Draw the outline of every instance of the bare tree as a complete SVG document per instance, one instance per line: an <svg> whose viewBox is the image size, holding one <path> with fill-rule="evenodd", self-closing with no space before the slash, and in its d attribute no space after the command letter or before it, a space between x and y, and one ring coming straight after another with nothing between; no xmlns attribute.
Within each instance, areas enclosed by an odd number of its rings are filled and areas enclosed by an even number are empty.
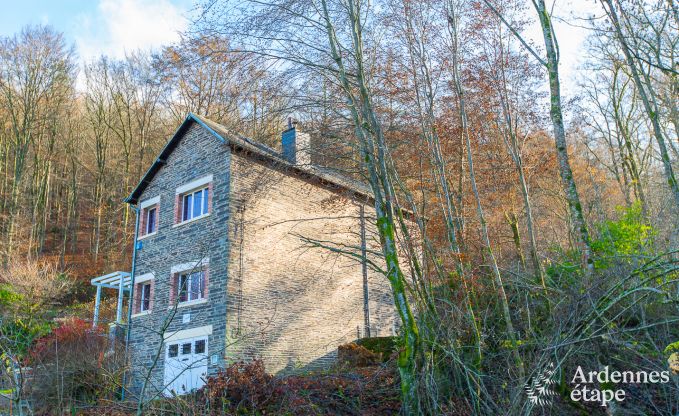
<svg viewBox="0 0 679 416"><path fill-rule="evenodd" d="M158 69L164 81L163 102L177 125L190 112L205 116L231 129L266 144L274 144L280 125L280 121L288 108L290 99L283 90L284 84L274 73L266 69L266 63L256 54L230 52L230 42L225 36L206 36L199 33L191 37L185 37L178 44L166 47L161 54L155 58L154 64Z"/></svg>
<svg viewBox="0 0 679 416"><path fill-rule="evenodd" d="M545 4L544 0L533 0L533 4L538 16L544 40L546 55L546 59L540 56L521 36L512 25L489 0L483 0L485 5L498 16L501 20L538 62L546 68L549 76L550 98L550 115L552 124L560 175L565 196L568 203L570 219L575 230L582 253L585 270L590 274L593 270L592 252L588 228L586 223L571 166L564 124L561 97L561 87L558 68L559 60L559 51L551 15Z"/></svg>
<svg viewBox="0 0 679 416"><path fill-rule="evenodd" d="M472 294L469 285L469 274L468 267L463 260L462 245L459 241L463 233L460 195L455 195L448 172L449 168L443 151L437 125L436 110L437 92L434 86L437 82L434 78L436 73L441 71L433 68L435 59L428 50L437 31L445 27L443 11L428 3L417 5L406 2L397 2L390 17L395 25L396 31L401 34L409 56L408 68L411 72L415 105L419 120L421 134L424 138L424 144L427 149L426 156L432 168L432 175L435 180L435 188L440 201L440 209L444 218L447 239L456 270L457 278L461 279L465 292L465 300L470 324L474 329L476 338L477 364L482 361L481 344L481 337L472 303ZM439 18L438 26L436 21L437 13ZM425 229L419 231L424 234Z"/></svg>
<svg viewBox="0 0 679 416"><path fill-rule="evenodd" d="M545 274L538 253L535 225L524 158L526 143L534 117L530 103L538 98L534 92L538 72L526 62L527 58L513 49L511 34L504 31L502 23L498 20L496 25L490 27L488 38L484 38L486 60L497 102L492 103L496 113L494 117L495 124L509 155L515 166L525 214L530 251L530 257L536 281L546 290ZM507 221L512 229L517 251L521 252L520 241L516 216L512 214L506 214ZM522 29L515 24L515 31Z"/></svg>
<svg viewBox="0 0 679 416"><path fill-rule="evenodd" d="M584 106L593 106L594 111L590 112L587 107L582 109L585 124L592 132L592 140L603 141L608 153L606 160L597 154L597 149L590 148L599 162L613 174L619 184L628 204L631 205L633 199L640 202L645 216L648 216L648 202L645 194L643 175L648 158L648 144L642 138L645 132L641 117L637 92L632 80L618 56L610 49L612 43L598 37L592 38L592 56L589 67L593 72L593 78L582 82L585 99Z"/></svg>
<svg viewBox="0 0 679 416"><path fill-rule="evenodd" d="M477 183L469 131L469 126L465 100L465 94L459 70L459 16L458 5L453 1L449 1L446 8L448 24L448 34L450 38L450 48L453 82L458 103L458 110L460 119L461 129L467 154L467 163L470 182L476 203L476 208L485 251L491 263L491 268L500 299L507 333L513 345L513 355L519 374L519 379L523 380L525 376L523 363L518 349L517 338L513 323L504 283L490 240L485 216Z"/></svg>
<svg viewBox="0 0 679 416"><path fill-rule="evenodd" d="M10 133L6 136L10 141L12 164L11 189L5 206L9 213L5 227L6 249L8 256L14 250L16 223L22 204L25 187L24 179L31 150L47 134L54 134L54 123L58 122L57 114L60 106L64 104L64 99L73 76L73 49L68 49L62 36L49 27L26 28L20 35L3 39L0 45L0 94L9 117ZM39 193L43 199L40 203L43 207L46 187L45 178L41 178L38 186L42 189Z"/></svg>
<svg viewBox="0 0 679 416"><path fill-rule="evenodd" d="M667 182L672 192L676 205L679 206L679 184L676 178L664 134L660 122L660 111L656 94L650 74L640 68L640 60L643 64L644 58L640 56L640 48L637 47L639 40L634 34L636 30L630 24L628 14L619 2L610 0L602 0L601 3L612 25L617 39L624 55L625 60L652 127L652 131L660 152L660 157ZM664 68L671 73L675 70L670 65L666 65L659 59L648 62L648 64ZM656 48L654 55L660 59L660 51ZM657 36L656 39L660 40L663 36ZM675 30L675 44L677 38ZM662 32L663 28L657 28Z"/></svg>

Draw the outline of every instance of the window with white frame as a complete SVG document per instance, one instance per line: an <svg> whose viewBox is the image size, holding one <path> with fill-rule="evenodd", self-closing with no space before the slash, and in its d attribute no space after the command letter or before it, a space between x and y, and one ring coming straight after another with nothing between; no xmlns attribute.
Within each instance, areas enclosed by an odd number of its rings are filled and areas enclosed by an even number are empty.
<svg viewBox="0 0 679 416"><path fill-rule="evenodd" d="M145 234L150 234L156 232L157 222L157 206L152 206L146 210L146 215Z"/></svg>
<svg viewBox="0 0 679 416"><path fill-rule="evenodd" d="M169 307L178 306L190 305L207 301L208 296L209 264L209 258L206 257L198 261L193 261L172 266L171 271Z"/></svg>
<svg viewBox="0 0 679 416"><path fill-rule="evenodd" d="M210 214L213 188L213 176L212 174L196 179L177 188L176 191L174 224L179 225Z"/></svg>
<svg viewBox="0 0 679 416"><path fill-rule="evenodd" d="M205 272L202 270L198 271L192 271L180 273L178 279L178 291L177 295L179 303L186 302L196 301L204 298L205 292Z"/></svg>
<svg viewBox="0 0 679 416"><path fill-rule="evenodd" d="M182 196L182 221L186 221L208 214L209 189L208 186L203 188L187 193Z"/></svg>

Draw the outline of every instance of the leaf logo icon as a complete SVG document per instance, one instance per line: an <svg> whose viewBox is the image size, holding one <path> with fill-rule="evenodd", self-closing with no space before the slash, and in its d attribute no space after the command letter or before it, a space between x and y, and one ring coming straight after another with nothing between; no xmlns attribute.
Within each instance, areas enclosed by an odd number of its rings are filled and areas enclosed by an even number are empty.
<svg viewBox="0 0 679 416"><path fill-rule="evenodd" d="M551 386L557 382L553 378L556 371L552 362L536 377L531 377L524 386L524 389L529 400L534 405L544 406L552 403L552 397L556 395Z"/></svg>

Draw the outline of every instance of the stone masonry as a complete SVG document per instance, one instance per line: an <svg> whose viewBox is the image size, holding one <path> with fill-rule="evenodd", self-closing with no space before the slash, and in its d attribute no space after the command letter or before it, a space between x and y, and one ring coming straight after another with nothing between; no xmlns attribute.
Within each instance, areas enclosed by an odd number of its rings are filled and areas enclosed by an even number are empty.
<svg viewBox="0 0 679 416"><path fill-rule="evenodd" d="M270 167L264 162L256 162L243 155L233 154L231 163L232 183L230 230L231 252L229 263L230 277L228 281L228 353L233 359L263 357L268 370L273 372L326 365L335 359L338 345L351 341L366 334L364 311L363 275L361 262L323 248L311 247L311 243L302 241L300 237L348 249L361 247L361 204L367 212L371 207L352 198L351 193L337 188L322 186L316 181ZM384 276L368 270L370 308L370 336L388 336L393 334L395 316L388 285ZM367 242L371 249L376 250L374 239ZM374 225L374 220L369 218L365 222ZM366 240L375 236L368 231Z"/></svg>
<svg viewBox="0 0 679 416"><path fill-rule="evenodd" d="M152 309L148 315L133 316L130 337L130 345L133 370L133 390L139 390L148 371L157 355L158 360L152 371L150 393L154 394L163 390L164 349L162 328L169 319L165 333L211 324L214 331L207 341L210 354L224 351L226 336L226 290L227 284L229 196L230 179L229 174L230 151L203 127L194 122L184 134L179 143L169 156L164 167L160 169L141 195L138 201L160 196L157 234L140 239L136 257L135 276L154 273ZM206 303L184 307L170 308L171 267L177 264L196 263L209 258L209 278ZM175 194L176 188L195 179L210 174L214 176L211 215L185 224L174 226ZM209 372L217 370L215 365L207 367ZM183 323L185 315L189 315L189 323Z"/></svg>

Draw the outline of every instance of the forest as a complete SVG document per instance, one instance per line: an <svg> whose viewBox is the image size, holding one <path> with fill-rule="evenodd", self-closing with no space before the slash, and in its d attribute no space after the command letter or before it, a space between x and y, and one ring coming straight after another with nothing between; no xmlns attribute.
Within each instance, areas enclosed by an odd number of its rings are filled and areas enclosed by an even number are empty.
<svg viewBox="0 0 679 416"><path fill-rule="evenodd" d="M49 25L31 26L0 40L0 334L0 414L405 414L536 414L677 415L679 407L679 5L671 0L592 0L590 16L576 21L588 30L577 84L562 83L559 41L551 3L541 0L200 0L194 20L178 42L152 51L130 51L123 60L104 56L83 63L62 32ZM292 116L311 134L313 162L368 184L374 197L379 246L401 325L390 367L390 391L351 387L324 379L278 380L270 390L260 390L275 380L260 367L228 369L194 397L148 403L125 394L123 353L107 354L106 337L90 329L95 292L88 280L114 270L130 270L136 211L124 201L189 112L204 116L246 137L280 150L279 136ZM665 375L656 382L593 380L576 383L578 371L605 371ZM114 320L116 298L111 296L101 305L104 320ZM37 383L23 385L27 367ZM334 399L301 394L316 389ZM530 27L540 29L535 42L528 37ZM240 389L238 395L227 393L225 385Z"/></svg>

